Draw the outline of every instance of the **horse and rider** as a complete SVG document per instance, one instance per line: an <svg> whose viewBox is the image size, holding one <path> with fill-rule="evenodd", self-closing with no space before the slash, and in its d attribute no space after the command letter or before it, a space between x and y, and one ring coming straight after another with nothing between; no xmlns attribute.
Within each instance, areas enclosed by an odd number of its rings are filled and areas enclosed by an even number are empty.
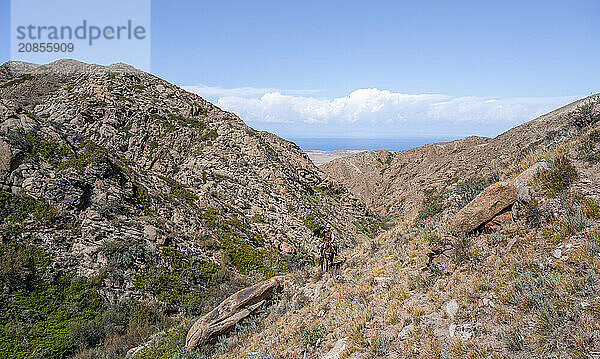
<svg viewBox="0 0 600 359"><path fill-rule="evenodd" d="M338 250L337 245L335 242L335 236L332 230L330 225L328 223L322 232L322 242L320 248L320 258L319 262L322 270L328 271L332 267L334 259L337 254Z"/></svg>

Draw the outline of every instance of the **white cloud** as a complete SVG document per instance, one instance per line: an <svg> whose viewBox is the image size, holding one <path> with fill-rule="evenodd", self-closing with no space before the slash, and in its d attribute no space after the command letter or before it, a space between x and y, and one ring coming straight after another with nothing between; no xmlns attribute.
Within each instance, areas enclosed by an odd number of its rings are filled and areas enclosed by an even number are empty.
<svg viewBox="0 0 600 359"><path fill-rule="evenodd" d="M305 123L318 123L341 122L353 123L365 121L372 122L383 122L406 121L416 114L426 112L430 104L449 97L442 95L425 94L421 95L413 95L394 93L386 90L372 89L359 89L354 91L347 96L333 99L286 95L279 92L269 92L257 98L250 98L238 96L228 96L219 98L218 105L226 110L231 111L250 121L264 122Z"/></svg>
<svg viewBox="0 0 600 359"><path fill-rule="evenodd" d="M261 88L249 87L227 88L216 86L209 86L200 84L200 85L181 86L187 91L192 92L209 99L218 99L224 97L258 97L268 93L277 92L283 92L281 90L273 88ZM321 90L285 90L284 92L291 95L306 95L315 94Z"/></svg>
<svg viewBox="0 0 600 359"><path fill-rule="evenodd" d="M330 99L301 96L285 95L279 92L268 92L259 97L252 98L241 96L224 96L219 98L218 105L227 110L237 113L244 119L260 122L295 122L316 123L341 122L351 123L362 122L417 122L425 120L435 120L465 122L472 121L485 123L496 122L511 122L529 119L576 99L576 97L510 98L503 99L476 97L454 97L438 94L426 94L410 95L372 88L354 90L348 96Z"/></svg>
<svg viewBox="0 0 600 359"><path fill-rule="evenodd" d="M518 98L456 97L440 94L406 94L371 88L354 90L346 96L334 98L321 98L310 96L310 91L286 91L261 88L238 88L230 89L204 86L184 87L202 96L215 98L217 105L225 110L233 112L252 125L269 129L277 123L295 126L299 132L317 126L331 132L347 130L351 128L366 131L376 127L372 124L378 124L377 129L381 134L416 133L436 131L442 133L450 129L466 133L470 133L476 127L490 135L499 132L536 117L577 99L575 96L561 97L522 97Z"/></svg>

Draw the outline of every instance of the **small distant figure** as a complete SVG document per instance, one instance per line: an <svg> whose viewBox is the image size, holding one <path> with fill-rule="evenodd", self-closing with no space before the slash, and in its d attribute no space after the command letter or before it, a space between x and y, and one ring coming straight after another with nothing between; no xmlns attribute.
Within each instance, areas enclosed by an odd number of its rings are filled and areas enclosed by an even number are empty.
<svg viewBox="0 0 600 359"><path fill-rule="evenodd" d="M332 266L334 259L337 254L337 246L335 242L335 236L332 230L330 225L328 224L325 228L322 233L323 239L320 249L320 265L323 270L328 271Z"/></svg>

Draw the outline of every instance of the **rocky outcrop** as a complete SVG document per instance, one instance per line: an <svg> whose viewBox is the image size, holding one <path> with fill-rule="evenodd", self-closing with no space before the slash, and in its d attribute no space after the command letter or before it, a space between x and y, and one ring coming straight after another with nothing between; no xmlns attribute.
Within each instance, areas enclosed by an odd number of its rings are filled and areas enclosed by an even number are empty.
<svg viewBox="0 0 600 359"><path fill-rule="evenodd" d="M299 252L317 253L318 241L311 229L327 221L340 231L335 236L343 243L350 243L377 219L342 186L329 180L295 144L272 134L252 129L234 114L222 110L200 97L149 74L123 64L106 66L92 65L70 60L61 60L44 66L11 61L0 66L0 190L48 203L56 214L54 221L32 226L23 235L42 247L61 269L87 277L107 273L102 294L110 304L131 296L157 301L161 292L135 277L157 270L181 273L168 258L176 253L187 258L182 263L211 269L205 275L183 276L184 288L209 289L207 277L224 262L231 264L231 270L243 274L253 271L269 274L263 260L254 259L272 255L281 257ZM225 296L240 288L235 286L220 294ZM0 235L8 235L14 232L0 231Z"/></svg>
<svg viewBox="0 0 600 359"><path fill-rule="evenodd" d="M207 314L199 319L193 324L188 333L186 339L186 349L191 350L206 343L231 330L238 323L250 315L261 306L276 292L281 289L282 283L282 277L275 277L239 291L228 298Z"/></svg>
<svg viewBox="0 0 600 359"><path fill-rule="evenodd" d="M534 194L533 188L531 185L531 183L540 171L544 169L549 169L548 163L544 162L537 162L524 171L516 177L513 181L517 191L517 197L519 201L526 202L530 202Z"/></svg>
<svg viewBox="0 0 600 359"><path fill-rule="evenodd" d="M485 189L471 202L457 213L452 225L452 231L457 234L468 233L474 230L497 215L516 201L517 197L517 193L515 185L510 180L493 184Z"/></svg>
<svg viewBox="0 0 600 359"><path fill-rule="evenodd" d="M9 145L9 144L2 140L0 140L0 181L1 183L8 174L10 170L11 164L13 158L13 154Z"/></svg>

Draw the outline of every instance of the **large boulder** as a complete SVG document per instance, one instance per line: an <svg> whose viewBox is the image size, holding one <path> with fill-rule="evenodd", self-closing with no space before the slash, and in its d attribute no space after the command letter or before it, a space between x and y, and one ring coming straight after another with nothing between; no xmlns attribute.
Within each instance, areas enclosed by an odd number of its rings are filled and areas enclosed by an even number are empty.
<svg viewBox="0 0 600 359"><path fill-rule="evenodd" d="M513 181L505 181L493 184L485 189L465 207L458 212L453 222L452 229L455 234L468 233L474 230L484 223L488 221L515 202L517 198L517 191Z"/></svg>
<svg viewBox="0 0 600 359"><path fill-rule="evenodd" d="M241 290L229 297L221 303L210 312L199 319L193 324L188 333L186 339L186 349L191 350L212 340L230 331L236 324L252 314L267 300L276 292L281 289L282 281L282 277L275 277Z"/></svg>
<svg viewBox="0 0 600 359"><path fill-rule="evenodd" d="M549 165L545 162L537 162L524 171L516 177L513 181L517 191L517 197L519 201L526 202L530 202L534 194L531 184L532 180L536 177L539 172L544 169L549 169Z"/></svg>

